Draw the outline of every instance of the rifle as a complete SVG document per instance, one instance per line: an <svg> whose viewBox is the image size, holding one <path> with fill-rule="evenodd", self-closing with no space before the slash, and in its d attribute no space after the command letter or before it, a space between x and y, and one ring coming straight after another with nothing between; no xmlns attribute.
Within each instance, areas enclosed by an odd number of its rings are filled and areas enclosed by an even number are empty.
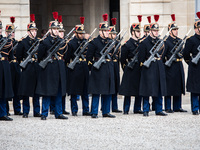
<svg viewBox="0 0 200 150"><path fill-rule="evenodd" d="M109 46L105 51L104 53L104 50L106 47L103 48L100 53L101 55L100 59L96 62L95 62L93 66L97 69L99 69L100 68L102 63L106 63L106 59L105 58L108 54L109 56L109 53L112 49L116 42L119 37L119 36L123 30L124 29L122 29L115 38L116 39L111 40L112 42Z"/></svg>
<svg viewBox="0 0 200 150"><path fill-rule="evenodd" d="M16 26L9 34L6 38L4 38L0 46L0 60L2 58L1 51L6 44L8 40L12 35L13 31L14 33L17 27L18 26Z"/></svg>
<svg viewBox="0 0 200 150"><path fill-rule="evenodd" d="M139 49L138 51L139 47L139 44L136 49L135 49L133 53L134 57L130 60L132 61L129 61L127 66L132 69L133 69L134 65L138 62L138 57Z"/></svg>
<svg viewBox="0 0 200 150"><path fill-rule="evenodd" d="M192 63L197 64L199 60L200 56L200 44L197 49L198 50L198 54L193 58L192 59Z"/></svg>
<svg viewBox="0 0 200 150"><path fill-rule="evenodd" d="M68 65L68 69L69 68L73 70L76 64L81 62L80 61L79 59L81 55L82 58L83 57L85 56L82 56L82 55L89 43L91 38L92 38L92 36L95 32L97 28L95 28L91 34L90 36L85 43L83 41L81 44L76 50L74 53L75 57L76 56L72 62ZM80 49L79 53L78 51L79 49ZM83 42L84 44L85 45L82 44ZM76 53L78 52L78 54Z"/></svg>
<svg viewBox="0 0 200 150"><path fill-rule="evenodd" d="M19 42L17 42L13 48L13 51L15 51L17 47ZM21 40L27 37L28 36L27 32L21 39Z"/></svg>
<svg viewBox="0 0 200 150"><path fill-rule="evenodd" d="M156 54L158 58L159 57L160 57L158 53L161 47L163 46L164 42L164 41L167 37L169 33L172 29L170 29L167 33L163 38L164 39L160 39L155 43L157 44L153 44L155 45L151 48L150 52L151 56L142 64L146 67L149 68L150 65L153 60L155 62L156 61L155 56Z"/></svg>
<svg viewBox="0 0 200 150"><path fill-rule="evenodd" d="M49 52L48 56L38 64L43 68L45 68L49 61L50 62L52 63L53 62L52 58L53 54L54 56L55 54L65 41L66 39L67 41L70 35L74 30L76 28L74 28L63 38L65 39L61 39L59 40L48 50Z"/></svg>
<svg viewBox="0 0 200 150"><path fill-rule="evenodd" d="M122 41L124 37L127 32L127 30L126 30L120 39L119 42L115 48L112 56L116 58L116 54L118 53L118 50L121 45L121 41Z"/></svg>
<svg viewBox="0 0 200 150"><path fill-rule="evenodd" d="M48 31L43 37L42 39L38 40L31 46L27 52L28 55L24 61L20 63L20 65L22 68L26 68L27 65L30 61L32 63L33 62L32 58L34 54L35 56L36 51L37 52L40 42L44 40L48 34L50 32Z"/></svg>
<svg viewBox="0 0 200 150"><path fill-rule="evenodd" d="M170 67L174 60L176 60L176 55L178 55L178 54L181 50L183 46L185 43L186 42L184 42L191 30L191 28L188 33L187 33L183 39L184 40L179 40L177 44L175 45L171 51L172 54L169 60L165 62L165 65L169 67Z"/></svg>

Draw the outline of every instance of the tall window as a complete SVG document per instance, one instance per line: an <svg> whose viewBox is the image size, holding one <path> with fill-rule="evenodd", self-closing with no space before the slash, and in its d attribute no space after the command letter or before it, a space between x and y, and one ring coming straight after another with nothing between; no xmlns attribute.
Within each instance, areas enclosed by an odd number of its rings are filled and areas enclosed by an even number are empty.
<svg viewBox="0 0 200 150"><path fill-rule="evenodd" d="M196 12L200 11L200 0L195 0L195 20L198 20L198 17L196 16Z"/></svg>

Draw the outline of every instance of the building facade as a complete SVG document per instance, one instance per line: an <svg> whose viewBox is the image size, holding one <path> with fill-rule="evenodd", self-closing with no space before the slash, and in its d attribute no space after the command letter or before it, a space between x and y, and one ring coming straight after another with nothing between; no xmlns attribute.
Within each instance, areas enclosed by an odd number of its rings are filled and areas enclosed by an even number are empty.
<svg viewBox="0 0 200 150"><path fill-rule="evenodd" d="M1 19L3 23L3 28L7 23L11 23L9 17L12 16L16 17L15 25L18 26L16 33L16 39L21 38L26 32L27 24L30 22L29 15L33 13L36 15L36 22L39 32L43 29L48 29L48 25L49 21L53 20L52 15L52 11L58 11L59 15L63 15L63 23L66 31L69 31L75 24L79 24L79 17L84 15L85 19L85 27L87 32L90 33L96 26L98 29L98 25L102 20L102 14L107 13L109 14L109 18L116 17L118 21L117 28L118 32L121 29L125 29L129 30L131 23L138 22L137 15L143 15L142 22L142 26L148 22L146 17L150 15L159 14L160 18L158 22L162 28L164 28L163 34L167 33L167 24L171 22L171 14L176 14L176 22L180 28L179 36L183 37L190 28L193 28L193 24L196 18L195 12L200 11L200 0L55 0L1 0L0 1ZM125 40L129 38L130 34L127 34ZM190 33L193 34L193 32Z"/></svg>

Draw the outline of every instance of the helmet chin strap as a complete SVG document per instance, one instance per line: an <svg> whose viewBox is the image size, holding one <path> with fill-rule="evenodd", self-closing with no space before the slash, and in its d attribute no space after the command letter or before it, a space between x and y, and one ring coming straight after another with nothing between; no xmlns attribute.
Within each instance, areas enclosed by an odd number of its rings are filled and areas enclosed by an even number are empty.
<svg viewBox="0 0 200 150"><path fill-rule="evenodd" d="M51 27L52 36L53 35L55 37L57 37L54 33Z"/></svg>
<svg viewBox="0 0 200 150"><path fill-rule="evenodd" d="M32 36L32 40L33 39L35 38L32 33L31 30L29 31L31 36Z"/></svg>
<svg viewBox="0 0 200 150"><path fill-rule="evenodd" d="M200 35L200 28L198 28L198 31Z"/></svg>
<svg viewBox="0 0 200 150"><path fill-rule="evenodd" d="M105 35L104 34L103 30L102 29L103 38L106 39Z"/></svg>
<svg viewBox="0 0 200 150"><path fill-rule="evenodd" d="M155 39L156 37L153 33L151 29L151 31L152 35Z"/></svg>
<svg viewBox="0 0 200 150"><path fill-rule="evenodd" d="M177 35L176 37L172 31L171 32L174 38L175 37L176 39Z"/></svg>
<svg viewBox="0 0 200 150"><path fill-rule="evenodd" d="M140 38L136 35L135 30L134 29L134 34L137 40Z"/></svg>

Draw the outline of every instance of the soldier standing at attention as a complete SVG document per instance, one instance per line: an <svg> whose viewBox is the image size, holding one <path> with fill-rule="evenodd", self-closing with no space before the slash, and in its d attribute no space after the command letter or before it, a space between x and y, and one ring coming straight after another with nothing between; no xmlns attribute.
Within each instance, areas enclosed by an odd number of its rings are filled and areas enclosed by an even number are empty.
<svg viewBox="0 0 200 150"><path fill-rule="evenodd" d="M143 31L144 29L144 37L143 35L142 40L143 40L149 35L150 31L151 16L149 16L147 17L149 24L145 24L144 27Z"/></svg>
<svg viewBox="0 0 200 150"><path fill-rule="evenodd" d="M65 30L63 26L62 20L62 16L60 15L58 16L59 28L59 37L62 39L64 39L64 36ZM62 108L63 114L69 115L70 113L65 110L66 102L66 93L62 98ZM51 99L50 106L50 114L54 114L55 112L55 100L54 98L56 97L52 97ZM66 47L66 44L64 44L64 46L59 49L61 50L57 53L62 57L66 54L67 50L65 47ZM66 66L65 69L67 69Z"/></svg>
<svg viewBox="0 0 200 150"><path fill-rule="evenodd" d="M28 63L26 67L27 68L22 68L22 72L21 74L18 92L18 95L23 97L23 118L28 118L28 115L30 111L30 106L29 97L33 97L33 113L34 117L41 117L40 110L39 96L35 94L35 92L37 81L38 65L36 56L35 55L32 59L32 62ZM37 29L38 30L34 21L35 21L35 15L33 14L30 15L31 19L31 24L30 22L27 26L27 34L29 35L20 42L19 43L17 47L16 54L17 61L20 63L22 61L27 58L28 54L27 52L38 39L36 37L37 33ZM31 48L30 52L32 50Z"/></svg>
<svg viewBox="0 0 200 150"><path fill-rule="evenodd" d="M193 115L199 115L200 102L199 98L200 94L200 62L199 60L195 63L192 62L197 55L200 51L200 20L198 20L194 23L194 27L195 33L194 35L187 39L184 50L183 49L183 54L185 61L188 65L188 71L187 86L186 84L187 91L191 93L191 106ZM197 12L197 15L199 19L200 19L200 12Z"/></svg>
<svg viewBox="0 0 200 150"><path fill-rule="evenodd" d="M103 117L107 117L114 118L115 116L110 114L110 106L112 94L115 94L114 70L114 65L110 58L106 58L106 62L102 64L100 68L98 69L97 70L94 66L93 68L93 63L99 60L99 59L102 55L100 53L109 41L108 37L109 35L109 27L107 22L108 18L108 14L104 14L103 16L104 22L100 23L99 26L99 35L91 41L88 47L87 55L86 57L91 73L89 77L89 84L88 93L92 93L92 104L91 108L92 118L98 118L98 114L99 98L101 94L102 106L102 113Z"/></svg>
<svg viewBox="0 0 200 150"><path fill-rule="evenodd" d="M119 113L123 112L122 111L118 109L118 104L117 99L118 101L117 97L119 89L120 79L119 61L120 49L120 48L115 52L114 53L115 48L115 46L111 52L111 56L113 60L114 68L114 72L115 88L115 94L112 95L112 112ZM112 23L113 26L110 26L109 29L109 38L111 39L115 39L116 35L117 37L116 27L115 29L116 22L116 18L113 18L111 19ZM117 41L116 46L118 43Z"/></svg>
<svg viewBox="0 0 200 150"><path fill-rule="evenodd" d="M0 75L1 73L0 78L0 120L8 121L12 121L13 119L9 117L8 117L6 105L7 105L7 103L6 99L9 99L13 97L14 95L12 85L12 80L10 67L9 60L10 62L13 58L13 50L12 52L13 45L12 41L10 38L6 41L8 42L0 50ZM0 34L1 39L0 46L6 39L7 38L3 38L2 35L2 23L0 20ZM13 26L5 26L14 29ZM7 32L5 32L6 36L7 36L10 34Z"/></svg>
<svg viewBox="0 0 200 150"><path fill-rule="evenodd" d="M151 96L154 98L155 106L155 111L156 115L164 116L168 115L162 111L162 96L166 96L166 83L165 70L164 65L161 58L164 51L164 44L159 51L159 54L154 56L155 61L151 62L149 68L143 65L143 64L151 55L150 51L155 44L159 40L158 37L159 26L157 22L159 18L159 15L154 15L155 23L151 23L150 28L150 34L141 44L139 50L138 58L139 62L141 65L141 71L140 86L139 95L143 96L143 116L148 116L149 114L149 96Z"/></svg>
<svg viewBox="0 0 200 150"><path fill-rule="evenodd" d="M181 105L182 97L182 96L180 95L185 94L185 85L184 70L182 62L182 51L180 51L176 57L176 58L175 62L174 60L170 67L165 65L166 76L167 90L167 96L165 96L165 110L167 113L180 112L187 112L187 111L182 109ZM165 57L166 61L169 60L173 53L172 54L172 50L177 43L183 40L179 38L178 37L178 27L175 23L175 14L173 14L171 15L173 22L169 24L168 25L168 32L171 28L170 34L165 43ZM173 96L173 111L171 108L171 96Z"/></svg>
<svg viewBox="0 0 200 150"><path fill-rule="evenodd" d="M124 95L124 101L123 110L124 114L128 114L129 112L131 101L131 96L135 96L134 113L136 114L140 114L144 113L141 111L141 104L142 98L139 94L140 74L141 74L140 65L137 61L132 68L131 68L127 66L128 62L132 60L133 57L137 57L138 47L140 43L141 29L141 25L140 25L142 18L142 17L140 14L138 17L139 23L133 23L130 28L131 38L122 46L121 51L121 61L122 69L124 70L124 74L123 75L119 93L120 95Z"/></svg>
<svg viewBox="0 0 200 150"><path fill-rule="evenodd" d="M83 116L91 116L91 114L89 111L89 103L88 90L89 70L86 60L86 54L87 50L85 48L85 52L83 52L82 57L79 58L79 63L76 64L73 69L69 68L68 67L67 78L67 92L70 96L71 94L71 108L72 116L77 116L78 109L77 100L77 95L81 95L83 112L82 113ZM73 39L68 43L68 48L65 59L67 64L69 64L71 59L73 61L76 56L75 57L75 53L78 54L81 49L82 49L84 44L86 41L85 37L84 20L85 19L84 17L80 17L80 19L81 25L76 25L75 28L75 35Z"/></svg>
<svg viewBox="0 0 200 150"><path fill-rule="evenodd" d="M15 32L13 32L11 38L13 45L13 50L12 48L13 54L13 59L10 63L11 72L12 78L12 83L14 95L13 100L14 115L23 115L22 111L21 113L21 108L20 97L18 95L18 91L20 78L21 70L19 64L16 59L15 54L16 56L16 50L18 43L17 39L16 41L15 38ZM14 24L15 20L15 17L10 17L10 20L12 24L8 24L6 27L6 31L8 34L15 28ZM7 111L9 115L9 106L7 103Z"/></svg>
<svg viewBox="0 0 200 150"><path fill-rule="evenodd" d="M45 120L48 115L49 105L50 107L51 96L55 101L55 118L58 119L69 119L63 115L62 102L62 97L65 96L66 92L66 79L65 64L63 58L63 53L67 50L64 48L68 45L66 44L63 48L60 47L56 53L52 55L52 62L48 62L45 68L40 68L40 70L38 76L38 80L37 84L36 93L42 96L43 96L42 105L42 113L41 120ZM59 27L57 19L58 19L58 14L57 12L53 12L53 16L55 20L56 21L51 21L49 24L49 30L50 34L42 41L38 49L38 61L40 62L46 58L52 50L59 44L61 40L59 37ZM53 48L50 52L49 50L53 45ZM54 43L59 42L56 44Z"/></svg>

